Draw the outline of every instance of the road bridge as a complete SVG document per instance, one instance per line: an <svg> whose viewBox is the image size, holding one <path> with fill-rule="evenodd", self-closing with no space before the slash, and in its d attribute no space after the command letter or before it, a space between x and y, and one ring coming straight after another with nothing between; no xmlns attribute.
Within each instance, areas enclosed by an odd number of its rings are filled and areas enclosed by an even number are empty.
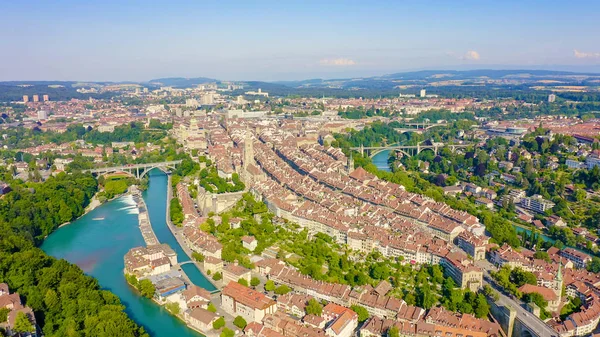
<svg viewBox="0 0 600 337"><path fill-rule="evenodd" d="M558 337L558 333L538 317L524 308L522 303L516 301L503 293L503 289L496 284L491 278L487 270L484 274L484 283L490 286L498 292L498 299L492 304L493 308L492 312L493 316L497 319L504 330L509 337Z"/></svg>
<svg viewBox="0 0 600 337"><path fill-rule="evenodd" d="M449 125L447 124L449 123L434 123L424 122L420 123L403 123L403 127L393 129L396 131L400 133L406 133L411 132L421 134L430 129L434 127L445 126Z"/></svg>
<svg viewBox="0 0 600 337"><path fill-rule="evenodd" d="M99 168L84 170L82 171L87 173L87 172L98 175L101 175L109 173L122 172L127 172L139 179L144 177L149 171L155 168L166 169L173 169L183 161L181 160L176 160L174 161L170 161L150 163L125 165L119 166Z"/></svg>
<svg viewBox="0 0 600 337"><path fill-rule="evenodd" d="M448 123L445 122L441 123L436 123L424 122L418 123L420 122L417 122L413 123L403 123L404 125L412 127L416 127L416 129L424 130L428 130L434 127L443 126L448 126Z"/></svg>
<svg viewBox="0 0 600 337"><path fill-rule="evenodd" d="M458 148L467 148L472 146L475 144L453 144L437 143L433 145L392 145L388 146L368 147L361 146L349 148L353 150L359 151L363 156L366 150L371 158L383 151L390 150L398 151L408 156L417 155L424 150L432 150L436 155L440 148L447 147L453 152Z"/></svg>

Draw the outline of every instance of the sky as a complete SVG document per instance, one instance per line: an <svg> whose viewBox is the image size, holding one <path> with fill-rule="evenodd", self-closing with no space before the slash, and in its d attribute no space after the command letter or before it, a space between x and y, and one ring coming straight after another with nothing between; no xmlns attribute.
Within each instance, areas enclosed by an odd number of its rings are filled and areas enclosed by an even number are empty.
<svg viewBox="0 0 600 337"><path fill-rule="evenodd" d="M239 1L128 1L115 0L93 1L31 1L1 1L0 9L0 80L146 81L166 77L206 77L224 80L258 80L265 81L374 76L403 71L433 69L544 69L600 72L600 1L565 0L504 0L336 1L287 0Z"/></svg>

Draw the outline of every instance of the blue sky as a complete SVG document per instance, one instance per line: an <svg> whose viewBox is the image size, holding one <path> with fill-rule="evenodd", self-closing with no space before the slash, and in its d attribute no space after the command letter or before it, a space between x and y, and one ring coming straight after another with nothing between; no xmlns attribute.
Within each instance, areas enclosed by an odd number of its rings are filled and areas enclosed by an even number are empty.
<svg viewBox="0 0 600 337"><path fill-rule="evenodd" d="M435 69L522 68L551 69L600 72L600 1L529 1L525 0L473 1L291 1L177 1L163 2L141 1L31 1L3 1L0 6L0 80L131 80L142 81L160 77L209 77L227 80L279 80L371 76L407 70Z"/></svg>

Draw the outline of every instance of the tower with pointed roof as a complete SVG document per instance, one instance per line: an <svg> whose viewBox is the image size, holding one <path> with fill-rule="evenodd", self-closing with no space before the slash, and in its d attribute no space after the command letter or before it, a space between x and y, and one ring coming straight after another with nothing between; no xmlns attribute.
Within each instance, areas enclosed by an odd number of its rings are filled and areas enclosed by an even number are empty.
<svg viewBox="0 0 600 337"><path fill-rule="evenodd" d="M349 175L354 169L354 161L352 152L350 152L350 157L349 155L347 166L347 171Z"/></svg>
<svg viewBox="0 0 600 337"><path fill-rule="evenodd" d="M243 168L247 169L249 164L253 163L254 159L254 152L252 138L249 130L246 130L245 141L244 139Z"/></svg>
<svg viewBox="0 0 600 337"><path fill-rule="evenodd" d="M559 261L558 271L554 279L554 285L553 290L556 295L560 298L561 298L563 285L562 265L562 258L560 262Z"/></svg>

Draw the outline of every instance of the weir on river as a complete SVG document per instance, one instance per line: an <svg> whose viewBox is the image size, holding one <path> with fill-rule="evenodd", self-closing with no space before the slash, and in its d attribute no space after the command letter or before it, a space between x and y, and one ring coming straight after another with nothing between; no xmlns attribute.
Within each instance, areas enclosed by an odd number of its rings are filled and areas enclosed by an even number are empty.
<svg viewBox="0 0 600 337"><path fill-rule="evenodd" d="M101 287L115 293L126 307L126 311L132 319L144 326L151 336L156 337L180 336L185 337L198 337L202 335L186 327L185 323L170 314L166 310L150 300L141 296L126 283L123 273L124 265L123 257L129 249L145 244L139 229L137 216L138 208L131 195L127 195L100 206L70 224L58 229L45 240L41 248L48 254L57 258L62 258L81 267L87 274L97 278ZM171 233L166 224L167 184L167 176L158 170L153 170L150 175L149 189L142 194L147 206L150 220L156 235L161 243L166 243L174 249L178 256L178 261L183 262L190 260ZM210 291L215 290L214 286L207 280L194 264L186 264L181 267L193 283Z"/></svg>

